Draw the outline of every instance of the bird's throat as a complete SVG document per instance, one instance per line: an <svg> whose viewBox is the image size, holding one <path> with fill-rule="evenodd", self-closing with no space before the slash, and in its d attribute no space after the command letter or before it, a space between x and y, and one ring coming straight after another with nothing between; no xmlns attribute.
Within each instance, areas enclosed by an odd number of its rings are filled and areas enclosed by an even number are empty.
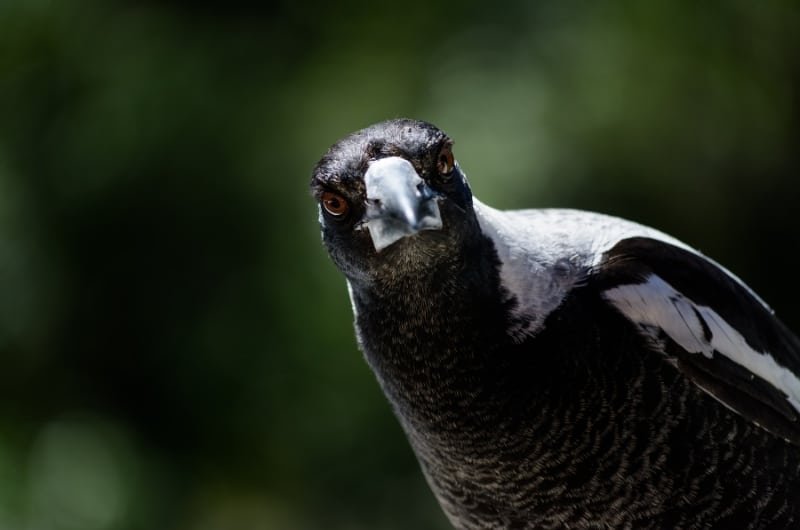
<svg viewBox="0 0 800 530"><path fill-rule="evenodd" d="M498 265L464 256L445 270L382 283L361 284L351 281L351 293L360 346L387 396L404 423L423 423L420 428L436 430L439 422L470 422L481 396L486 395L486 386L495 384L505 366L498 362L497 352L506 347L510 339L507 332L509 310L501 293Z"/></svg>

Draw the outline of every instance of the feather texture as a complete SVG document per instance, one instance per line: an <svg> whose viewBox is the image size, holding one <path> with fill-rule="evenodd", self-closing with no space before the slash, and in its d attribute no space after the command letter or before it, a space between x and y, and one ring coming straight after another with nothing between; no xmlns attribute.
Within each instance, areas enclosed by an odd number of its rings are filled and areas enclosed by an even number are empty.
<svg viewBox="0 0 800 530"><path fill-rule="evenodd" d="M605 215L569 210L498 211L474 200L460 165L450 163L452 140L432 125L411 120L391 120L360 131L334 144L315 168L311 188L318 199L332 192L350 205L348 217L320 215L323 243L347 279L359 345L408 437L433 492L453 525L460 529L609 528L783 528L800 526L800 342L740 279L686 245L656 230ZM405 180L384 189L408 189L408 183L424 182L419 201L435 201L442 223L422 231L417 226L400 227L378 252L364 223L384 214L383 222L402 222L403 215L370 209L366 168L387 157L403 157L402 170L384 176Z"/></svg>

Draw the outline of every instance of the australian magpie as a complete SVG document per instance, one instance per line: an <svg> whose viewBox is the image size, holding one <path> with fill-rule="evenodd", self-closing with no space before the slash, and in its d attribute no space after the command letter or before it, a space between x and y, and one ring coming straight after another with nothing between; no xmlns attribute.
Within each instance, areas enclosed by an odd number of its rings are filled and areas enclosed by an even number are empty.
<svg viewBox="0 0 800 530"><path fill-rule="evenodd" d="M453 140L428 122L399 119L372 125L335 143L315 166L310 187L318 203L323 242L332 259L345 276L355 317L358 343L410 441L430 486L451 523L459 529L513 529L554 527L761 528L800 527L800 342L753 291L726 269L676 239L636 223L596 213L561 209L499 211L476 200L453 153Z"/></svg>

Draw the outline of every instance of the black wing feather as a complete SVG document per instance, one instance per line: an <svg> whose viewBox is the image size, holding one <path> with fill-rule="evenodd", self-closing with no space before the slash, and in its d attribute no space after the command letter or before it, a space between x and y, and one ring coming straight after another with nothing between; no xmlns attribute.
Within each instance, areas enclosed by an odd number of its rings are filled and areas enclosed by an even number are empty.
<svg viewBox="0 0 800 530"><path fill-rule="evenodd" d="M769 353L776 362L796 375L800 373L800 340L747 287L716 264L700 255L662 241L641 237L623 239L607 252L600 263L593 271L591 281L602 292L619 286L643 283L652 275L658 276L696 304L709 307L742 335L750 347L758 352ZM727 406L773 433L800 446L800 414L787 400L784 392L723 355L715 355L710 359L700 354L688 352L672 341L667 341L662 352L689 379ZM695 309L707 342L711 341L711 327Z"/></svg>

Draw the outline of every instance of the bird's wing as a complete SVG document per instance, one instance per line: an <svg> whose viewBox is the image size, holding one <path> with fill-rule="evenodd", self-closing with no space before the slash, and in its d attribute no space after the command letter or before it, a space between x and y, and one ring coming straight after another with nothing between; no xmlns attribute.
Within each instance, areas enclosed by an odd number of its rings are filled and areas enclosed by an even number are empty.
<svg viewBox="0 0 800 530"><path fill-rule="evenodd" d="M661 353L689 379L726 406L778 436L800 445L800 340L777 319L767 305L737 278L712 261L687 249L648 237L631 237L622 240L605 252L593 268L590 280L599 290L602 297L634 324L653 349Z"/></svg>

